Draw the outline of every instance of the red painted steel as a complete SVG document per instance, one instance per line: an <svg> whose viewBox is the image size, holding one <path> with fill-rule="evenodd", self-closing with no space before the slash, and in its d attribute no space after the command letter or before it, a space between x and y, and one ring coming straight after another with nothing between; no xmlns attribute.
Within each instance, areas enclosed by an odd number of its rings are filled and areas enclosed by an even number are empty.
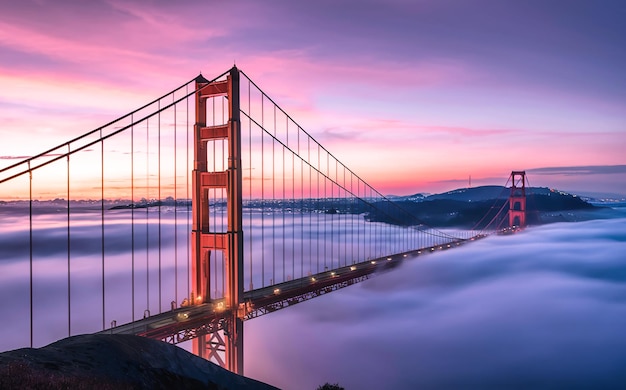
<svg viewBox="0 0 626 390"><path fill-rule="evenodd" d="M196 79L196 123L194 129L194 165L192 185L192 204L193 222L191 236L192 249L191 266L192 290L191 295L192 306L211 302L210 291L210 274L218 271L209 269L211 252L222 251L225 262L224 308L229 315L224 319L225 324L221 329L224 337L213 332L195 338L193 342L194 352L200 356L209 359L213 358L219 364L236 373L243 374L243 322L238 313L243 301L243 251L242 194L239 76L239 70L234 66L225 81L210 83L203 79ZM210 232L208 189L226 189L227 217L227 233ZM223 139L228 141L228 166L226 171L216 172L207 172L207 140ZM207 98L224 95L228 98L228 124L207 127L206 122Z"/></svg>
<svg viewBox="0 0 626 390"><path fill-rule="evenodd" d="M509 218L509 228L520 228L526 226L526 196L525 185L526 181L525 176L525 171L513 171L511 174L511 180L512 184L509 199L509 210L508 214Z"/></svg>

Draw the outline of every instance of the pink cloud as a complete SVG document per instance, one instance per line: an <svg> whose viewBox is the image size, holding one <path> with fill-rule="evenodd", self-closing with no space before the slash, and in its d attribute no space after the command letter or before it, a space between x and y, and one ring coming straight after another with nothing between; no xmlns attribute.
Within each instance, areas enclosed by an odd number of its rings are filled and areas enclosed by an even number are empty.
<svg viewBox="0 0 626 390"><path fill-rule="evenodd" d="M393 90L448 84L472 78L471 72L462 64L450 61L427 61L415 64L407 64L375 58L356 58L350 63L329 59L317 58L307 49L275 51L268 55L248 55L240 62L241 68L263 88L267 85L271 86L273 96L280 100L284 98L289 101L293 100L298 101L298 96L318 97L323 94L340 93L344 88L348 93L354 86L369 89L373 95L387 93Z"/></svg>
<svg viewBox="0 0 626 390"><path fill-rule="evenodd" d="M7 61L0 66L0 119L6 125L1 131L16 140L17 150L30 143L19 140L19 129L25 125L43 135L58 130L57 138L73 135L81 128L123 114L194 77L199 72L210 78L229 68L235 62L317 140L358 173L366 173L376 183L395 185L402 180L432 181L463 178L469 173L495 177L510 170L557 165L604 164L623 163L624 137L620 136L624 117L616 111L619 102L590 101L547 84L518 85L519 78L501 78L505 71L482 66L469 56L444 54L427 50L414 56L389 56L375 50L346 50L343 44L360 41L364 37L344 35L340 44L312 39L289 34L287 28L308 28L287 17L304 9L294 6L279 10L248 2L217 6L196 2L155 4L152 8L138 2L112 1L74 4L70 13L67 3L15 3L0 18L0 54L4 48L18 65ZM32 109L37 109L46 121L33 120ZM265 41L267 31L276 32L275 40ZM284 25L275 24L278 16L289 22ZM256 19L235 16L255 14Z"/></svg>

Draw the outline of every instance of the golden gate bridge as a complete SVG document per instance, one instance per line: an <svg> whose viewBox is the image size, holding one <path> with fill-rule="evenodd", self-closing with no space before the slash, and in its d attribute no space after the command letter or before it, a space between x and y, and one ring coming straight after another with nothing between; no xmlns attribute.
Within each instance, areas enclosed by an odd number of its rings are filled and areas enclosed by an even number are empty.
<svg viewBox="0 0 626 390"><path fill-rule="evenodd" d="M509 199L468 231L444 231L427 226L363 180L309 134L242 71L235 67L209 81L201 75L155 100L107 124L32 157L0 169L0 274L10 275L0 309L4 329L12 328L14 347L37 346L43 342L81 333L135 334L175 343L192 340L195 353L235 372L243 373L244 321L263 315L368 279L375 271L394 266L415 256L455 247L486 235L526 225L525 172L512 172ZM371 217L376 214L387 216L390 224Z"/></svg>

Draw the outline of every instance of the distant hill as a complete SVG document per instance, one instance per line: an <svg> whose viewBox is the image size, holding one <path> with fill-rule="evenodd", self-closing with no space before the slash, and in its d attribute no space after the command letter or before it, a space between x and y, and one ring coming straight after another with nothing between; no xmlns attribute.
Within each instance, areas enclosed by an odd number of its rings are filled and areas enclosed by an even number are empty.
<svg viewBox="0 0 626 390"><path fill-rule="evenodd" d="M440 199L463 201L470 202L481 201L493 199L504 199L508 198L510 192L509 188L501 186L478 186L480 187L462 188L438 194L426 195L418 194L402 197L397 197L392 200L407 200L430 201ZM548 188L542 187L528 187L526 189L527 195L535 194L546 195L553 191Z"/></svg>
<svg viewBox="0 0 626 390"><path fill-rule="evenodd" d="M479 186L481 187L465 188L428 196L422 198L416 195L391 199L400 207L395 208L381 207L370 210L366 217L368 220L401 225L417 225L421 223L434 227L450 227L454 226L481 229L494 218L506 218L508 210L508 198L510 194L510 189L502 186ZM596 209L597 207L589 203L577 196L543 187L526 187L527 205L527 224L539 224L556 221L553 214L558 212ZM561 220L567 220L561 213ZM545 218L549 213L551 218Z"/></svg>

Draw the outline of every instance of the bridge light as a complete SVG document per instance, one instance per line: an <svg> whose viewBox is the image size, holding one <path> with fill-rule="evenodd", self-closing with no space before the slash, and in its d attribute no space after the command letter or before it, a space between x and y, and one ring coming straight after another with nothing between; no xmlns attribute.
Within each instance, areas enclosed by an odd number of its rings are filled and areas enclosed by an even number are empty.
<svg viewBox="0 0 626 390"><path fill-rule="evenodd" d="M390 261L393 259L390 257L388 257L387 260Z"/></svg>
<svg viewBox="0 0 626 390"><path fill-rule="evenodd" d="M316 278L315 277L311 277L311 281L314 282L316 281Z"/></svg>
<svg viewBox="0 0 626 390"><path fill-rule="evenodd" d="M331 272L331 277L335 277L336 273L337 272Z"/></svg>
<svg viewBox="0 0 626 390"><path fill-rule="evenodd" d="M420 254L423 252L419 251L416 253Z"/></svg>
<svg viewBox="0 0 626 390"><path fill-rule="evenodd" d="M376 264L376 261L371 261L371 264L374 265Z"/></svg>
<svg viewBox="0 0 626 390"><path fill-rule="evenodd" d="M350 269L352 271L356 270L356 266L351 266Z"/></svg>
<svg viewBox="0 0 626 390"><path fill-rule="evenodd" d="M219 311L223 311L225 309L224 304L224 302L221 302L217 303L217 305L216 310Z"/></svg>
<svg viewBox="0 0 626 390"><path fill-rule="evenodd" d="M275 288L273 292L274 292L275 296L276 295L280 294L280 290L279 288Z"/></svg>
<svg viewBox="0 0 626 390"><path fill-rule="evenodd" d="M449 244L446 246L449 248L452 246Z"/></svg>
<svg viewBox="0 0 626 390"><path fill-rule="evenodd" d="M409 255L406 254L404 254L403 257L405 258Z"/></svg>
<svg viewBox="0 0 626 390"><path fill-rule="evenodd" d="M196 303L202 303L202 296L198 296L197 298L196 296Z"/></svg>

